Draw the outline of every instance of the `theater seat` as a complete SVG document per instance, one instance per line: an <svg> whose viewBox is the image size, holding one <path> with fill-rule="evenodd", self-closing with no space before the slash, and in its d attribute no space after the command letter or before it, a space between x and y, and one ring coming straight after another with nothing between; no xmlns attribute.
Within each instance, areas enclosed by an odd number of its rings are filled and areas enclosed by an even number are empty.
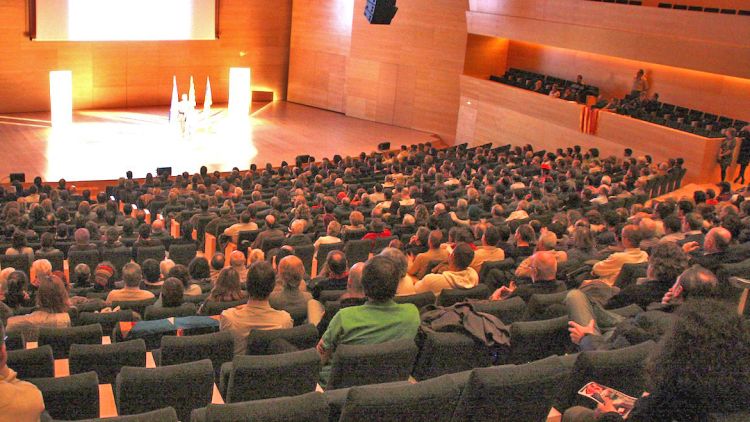
<svg viewBox="0 0 750 422"><path fill-rule="evenodd" d="M39 378L54 377L54 359L51 346L47 345L31 349L9 350L7 356L7 366L17 372L18 379Z"/></svg>
<svg viewBox="0 0 750 422"><path fill-rule="evenodd" d="M505 365L496 367L475 369L471 372L467 383L462 392L453 417L452 421L493 421L514 422L543 421L552 406L558 403L559 393L567 390L570 371L562 365L558 358L553 357L523 365Z"/></svg>
<svg viewBox="0 0 750 422"><path fill-rule="evenodd" d="M167 407L161 409L149 412L133 415L105 418L88 419L75 421L76 422L178 422L177 415L173 407ZM50 422L60 422L60 420L54 420Z"/></svg>
<svg viewBox="0 0 750 422"><path fill-rule="evenodd" d="M93 418L99 417L99 379L94 371L86 373L54 378L33 378L25 380L38 387L42 394L46 410L52 418L70 420Z"/></svg>
<svg viewBox="0 0 750 422"><path fill-rule="evenodd" d="M397 303L411 303L415 305L420 310L424 307L428 305L434 305L436 301L436 297L433 292L430 291L426 292L412 295L400 296L396 296L393 300Z"/></svg>
<svg viewBox="0 0 750 422"><path fill-rule="evenodd" d="M49 344L52 348L55 359L67 358L71 344L101 344L103 333L101 325L97 324L65 328L39 328L38 344L41 345Z"/></svg>
<svg viewBox="0 0 750 422"><path fill-rule="evenodd" d="M526 304L521 297L514 297L509 299L499 301L489 300L472 302L471 304L476 312L481 312L490 314L498 318L504 323L509 325L517 321L523 320L526 312Z"/></svg>
<svg viewBox="0 0 750 422"><path fill-rule="evenodd" d="M451 306L457 303L473 299L478 300L484 300L488 298L491 293L488 287L482 283L477 286L469 289L444 289L438 297L437 301L438 305L446 307Z"/></svg>
<svg viewBox="0 0 750 422"><path fill-rule="evenodd" d="M117 376L115 384L115 399L118 412L121 416L146 412L170 406L176 410L179 420L184 421L188 420L191 410L208 405L211 401L213 390L214 371L210 360L205 359L200 361L176 365L150 368L123 367Z"/></svg>
<svg viewBox="0 0 750 422"><path fill-rule="evenodd" d="M374 345L339 345L334 353L332 360L330 379L327 386L328 389L335 389L361 385L406 380L410 375L418 350L412 339L403 339Z"/></svg>
<svg viewBox="0 0 750 422"><path fill-rule="evenodd" d="M413 384L391 385L379 385L356 387L349 390L339 421L344 422L364 421L421 422L431 422L450 421L461 393L461 389L448 377L440 377Z"/></svg>
<svg viewBox="0 0 750 422"><path fill-rule="evenodd" d="M465 334L450 332L437 332L430 330L426 330L422 339L419 353L412 374L415 379L422 380L436 377L450 373L454 373L481 367L486 367L492 365L492 359L489 349L482 344Z"/></svg>
<svg viewBox="0 0 750 422"><path fill-rule="evenodd" d="M556 318L563 315L567 315L567 309L564 304L565 299L568 293L567 291L562 292L545 294L533 294L529 300L527 308L527 313L525 319L532 321Z"/></svg>
<svg viewBox="0 0 750 422"><path fill-rule="evenodd" d="M511 345L509 361L513 363L524 363L544 358L553 355L564 355L572 346L568 331L568 320L567 316L539 321L520 321L511 325Z"/></svg>
<svg viewBox="0 0 750 422"><path fill-rule="evenodd" d="M328 404L322 394L317 392L312 392L304 395L220 405L210 405L204 409L199 409L193 412L190 418L190 422L256 421L273 422L327 422L329 418L329 409Z"/></svg>
<svg viewBox="0 0 750 422"><path fill-rule="evenodd" d="M165 366L192 362L204 359L210 359L217 375L223 363L231 361L233 357L234 343L231 333L227 331L207 334L187 336L173 336L169 335L161 337L161 345L159 349L153 351L155 363L159 366Z"/></svg>
<svg viewBox="0 0 750 422"><path fill-rule="evenodd" d="M177 307L158 307L151 305L146 307L144 313L144 320L156 320L174 317L184 317L196 315L197 308L194 303L184 303Z"/></svg>
<svg viewBox="0 0 750 422"><path fill-rule="evenodd" d="M107 345L87 345L73 344L70 349L69 366L70 373L74 374L92 371L96 372L101 383L106 384L114 383L116 377L123 366L146 366L146 345L143 339L129 341Z"/></svg>
<svg viewBox="0 0 750 422"><path fill-rule="evenodd" d="M135 321L136 317L132 310L122 310L115 312L80 312L77 319L77 325L87 325L98 324L102 326L102 332L106 335L111 334L115 326L121 321Z"/></svg>
<svg viewBox="0 0 750 422"><path fill-rule="evenodd" d="M262 355L269 354L269 346L273 340L284 339L299 350L314 348L319 340L319 335L316 327L310 324L306 324L287 329L261 330L252 330L248 336L247 343L247 355Z"/></svg>
<svg viewBox="0 0 750 422"><path fill-rule="evenodd" d="M321 366L320 357L316 349L312 348L306 350L268 356L238 356L221 367L221 381L227 379L226 373L228 372L228 382L219 386L226 403L230 403L279 397L299 395L314 391L318 380Z"/></svg>
<svg viewBox="0 0 750 422"><path fill-rule="evenodd" d="M370 250L371 252L372 242L369 240L350 240L346 242L343 250L347 258L347 261L351 267L354 263L365 262L369 258Z"/></svg>

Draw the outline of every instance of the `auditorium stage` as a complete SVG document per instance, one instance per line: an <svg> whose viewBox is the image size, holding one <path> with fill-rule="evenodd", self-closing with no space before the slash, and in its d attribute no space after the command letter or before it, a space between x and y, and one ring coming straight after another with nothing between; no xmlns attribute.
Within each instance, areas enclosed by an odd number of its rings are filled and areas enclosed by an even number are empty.
<svg viewBox="0 0 750 422"><path fill-rule="evenodd" d="M348 117L341 114L283 101L277 101L265 104L255 104L248 118L237 122L229 119L225 108L215 107L206 124L199 128L191 139L181 139L177 130L168 123L168 107L137 108L122 110L74 111L73 125L65 130L51 129L49 113L17 113L0 115L0 153L4 158L0 163L0 182L7 184L9 173L24 172L28 183L39 174L46 182L64 178L70 181L113 180L132 170L136 178L144 177L147 172L156 173L156 167L172 167L174 173L185 171L196 173L202 164L210 170L228 171L235 167L245 170L253 163L264 166L267 161L277 166L282 160L292 163L297 155L310 154L319 159L337 154L344 156L374 151L379 143L389 141L393 147L429 141L436 143L440 140L432 134Z"/></svg>

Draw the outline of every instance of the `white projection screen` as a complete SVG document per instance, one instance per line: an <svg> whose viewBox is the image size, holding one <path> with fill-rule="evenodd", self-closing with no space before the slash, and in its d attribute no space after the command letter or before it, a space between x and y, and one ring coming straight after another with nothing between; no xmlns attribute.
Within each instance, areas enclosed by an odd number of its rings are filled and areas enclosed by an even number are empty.
<svg viewBox="0 0 750 422"><path fill-rule="evenodd" d="M216 0L36 0L36 41L153 41L186 40L216 40Z"/></svg>

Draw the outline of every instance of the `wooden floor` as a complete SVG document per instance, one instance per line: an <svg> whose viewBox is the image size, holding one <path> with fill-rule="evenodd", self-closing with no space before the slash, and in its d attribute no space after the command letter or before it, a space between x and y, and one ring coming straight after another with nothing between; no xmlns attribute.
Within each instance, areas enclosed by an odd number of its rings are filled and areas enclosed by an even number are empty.
<svg viewBox="0 0 750 422"><path fill-rule="evenodd" d="M136 178L144 177L147 172L155 173L157 167L172 167L174 173L185 171L196 173L202 164L211 170L228 171L235 167L245 170L253 163L263 165L267 162L277 165L283 160L292 163L298 154L311 154L318 160L338 154L344 156L373 151L380 142L391 141L392 147L429 141L439 144L439 139L432 134L348 117L341 114L282 101L257 106L248 118L239 122L228 119L225 108L215 108L209 119L188 139L182 139L175 128L168 123L168 107L74 112L74 125L64 130L50 128L49 113L25 113L0 115L0 153L4 159L0 161L0 182L8 182L9 173L24 172L28 181L39 175L46 181L55 181L61 178L71 181L98 180L114 180L131 170Z"/></svg>

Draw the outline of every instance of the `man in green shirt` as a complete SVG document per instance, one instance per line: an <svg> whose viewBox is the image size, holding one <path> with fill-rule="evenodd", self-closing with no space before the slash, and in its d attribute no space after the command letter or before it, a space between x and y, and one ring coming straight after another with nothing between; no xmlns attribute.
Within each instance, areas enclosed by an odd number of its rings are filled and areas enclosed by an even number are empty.
<svg viewBox="0 0 750 422"><path fill-rule="evenodd" d="M327 383L330 372L329 360L339 344L352 344L357 345L376 344L408 338L415 339L420 322L419 310L412 304L398 304L393 301L399 281L399 272L397 266L391 259L384 256L375 256L368 261L363 271L362 284L368 300L364 305L349 307L340 310L333 318L317 346L324 366L321 372L321 385Z"/></svg>

